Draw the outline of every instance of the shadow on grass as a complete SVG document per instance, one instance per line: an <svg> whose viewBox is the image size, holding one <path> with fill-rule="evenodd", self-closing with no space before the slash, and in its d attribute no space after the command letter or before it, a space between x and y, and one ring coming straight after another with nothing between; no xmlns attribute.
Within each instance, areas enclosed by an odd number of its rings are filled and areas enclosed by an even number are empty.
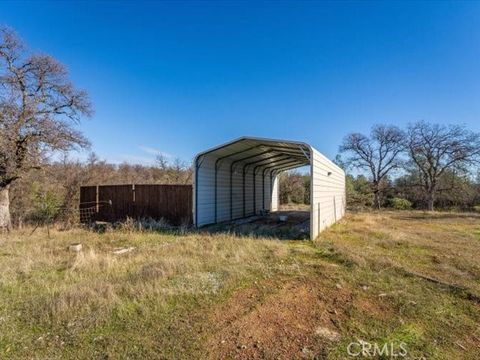
<svg viewBox="0 0 480 360"><path fill-rule="evenodd" d="M437 212L431 213L427 212L419 213L412 214L401 214L399 213L394 215L395 218L399 220L411 221L412 220L433 220L440 221L444 220L467 219L480 219L480 214L474 213L445 213Z"/></svg>
<svg viewBox="0 0 480 360"><path fill-rule="evenodd" d="M249 218L241 219L234 221L228 221L204 227L198 230L201 232L215 234L222 233L261 238L272 238L284 240L305 240L309 239L309 211L279 211L262 216L253 216ZM287 217L283 221L279 219L283 216Z"/></svg>

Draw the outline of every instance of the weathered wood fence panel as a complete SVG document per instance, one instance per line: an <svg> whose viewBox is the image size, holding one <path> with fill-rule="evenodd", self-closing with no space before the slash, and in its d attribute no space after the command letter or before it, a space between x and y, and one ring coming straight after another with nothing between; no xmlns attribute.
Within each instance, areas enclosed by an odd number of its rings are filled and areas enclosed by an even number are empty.
<svg viewBox="0 0 480 360"><path fill-rule="evenodd" d="M85 209L94 206L97 201L96 196L96 186L82 186L80 189L80 209Z"/></svg>
<svg viewBox="0 0 480 360"><path fill-rule="evenodd" d="M158 220L162 218L173 224L177 225L184 222L190 223L192 210L192 189L191 185L101 185L99 186L85 186L80 188L80 209L90 209L94 212L90 220L114 222L115 221L122 221L129 217L138 219L143 218L152 218ZM81 217L81 221L84 222L90 221L86 216Z"/></svg>
<svg viewBox="0 0 480 360"><path fill-rule="evenodd" d="M107 221L111 222L124 220L128 217L134 217L133 205L132 185L114 185L110 186L98 186L98 199L100 203L98 214L99 219L103 219L100 221ZM111 206L106 204L111 201Z"/></svg>

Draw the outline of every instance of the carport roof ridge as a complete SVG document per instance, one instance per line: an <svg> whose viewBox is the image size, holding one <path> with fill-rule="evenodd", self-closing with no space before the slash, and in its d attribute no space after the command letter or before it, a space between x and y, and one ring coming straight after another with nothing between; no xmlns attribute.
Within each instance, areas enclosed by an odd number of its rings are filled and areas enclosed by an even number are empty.
<svg viewBox="0 0 480 360"><path fill-rule="evenodd" d="M274 169L279 169L285 166L284 160L292 160L292 164L288 168L292 168L310 164L310 160L313 148L305 142L245 136L206 150L198 154L195 159L195 163L197 167L201 165L202 159L206 156L211 156L215 159L217 163L227 158L233 162L238 163L243 163L247 162L252 165L256 163L262 163L257 167L268 167ZM286 157L282 159L277 158L282 155Z"/></svg>

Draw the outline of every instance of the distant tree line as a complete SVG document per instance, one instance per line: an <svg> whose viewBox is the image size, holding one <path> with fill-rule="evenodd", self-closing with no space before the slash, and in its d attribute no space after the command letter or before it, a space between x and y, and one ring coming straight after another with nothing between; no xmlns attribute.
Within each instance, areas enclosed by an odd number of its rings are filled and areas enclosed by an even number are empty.
<svg viewBox="0 0 480 360"><path fill-rule="evenodd" d="M351 206L380 208L386 206L391 206L399 208L422 208L432 211L435 207L448 208L471 209L480 203L480 189L478 167L480 160L480 134L471 131L460 125L439 125L422 121L409 125L405 130L395 126L379 125L374 126L369 135L357 133L347 134L340 147L340 154L345 157L337 156L337 163L349 172L347 179L347 202Z"/></svg>
<svg viewBox="0 0 480 360"><path fill-rule="evenodd" d="M480 134L471 131L460 125L442 125L421 121L409 125L404 129L395 126L383 125L374 125L369 134L353 133L346 135L341 144L335 162L347 172L346 185L347 205L351 208L363 209L389 207L399 209L407 209L411 208L432 210L436 208L466 210L479 209L480 205ZM291 171L280 175L280 203L309 203L310 175Z"/></svg>

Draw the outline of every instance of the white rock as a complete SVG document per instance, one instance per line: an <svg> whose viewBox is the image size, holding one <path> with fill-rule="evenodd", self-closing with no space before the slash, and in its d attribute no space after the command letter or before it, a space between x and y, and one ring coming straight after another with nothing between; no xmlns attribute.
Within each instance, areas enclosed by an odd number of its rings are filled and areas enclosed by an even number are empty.
<svg viewBox="0 0 480 360"><path fill-rule="evenodd" d="M331 341L335 341L339 339L340 338L340 334L337 332L333 330L331 330L325 327L318 327L315 331L315 335L320 336Z"/></svg>
<svg viewBox="0 0 480 360"><path fill-rule="evenodd" d="M74 243L76 244L72 244L69 246L69 250L73 252L80 252L82 249L82 244L78 243Z"/></svg>
<svg viewBox="0 0 480 360"><path fill-rule="evenodd" d="M133 251L136 248L134 247L130 247L126 248L120 248L114 249L113 254L118 255Z"/></svg>

